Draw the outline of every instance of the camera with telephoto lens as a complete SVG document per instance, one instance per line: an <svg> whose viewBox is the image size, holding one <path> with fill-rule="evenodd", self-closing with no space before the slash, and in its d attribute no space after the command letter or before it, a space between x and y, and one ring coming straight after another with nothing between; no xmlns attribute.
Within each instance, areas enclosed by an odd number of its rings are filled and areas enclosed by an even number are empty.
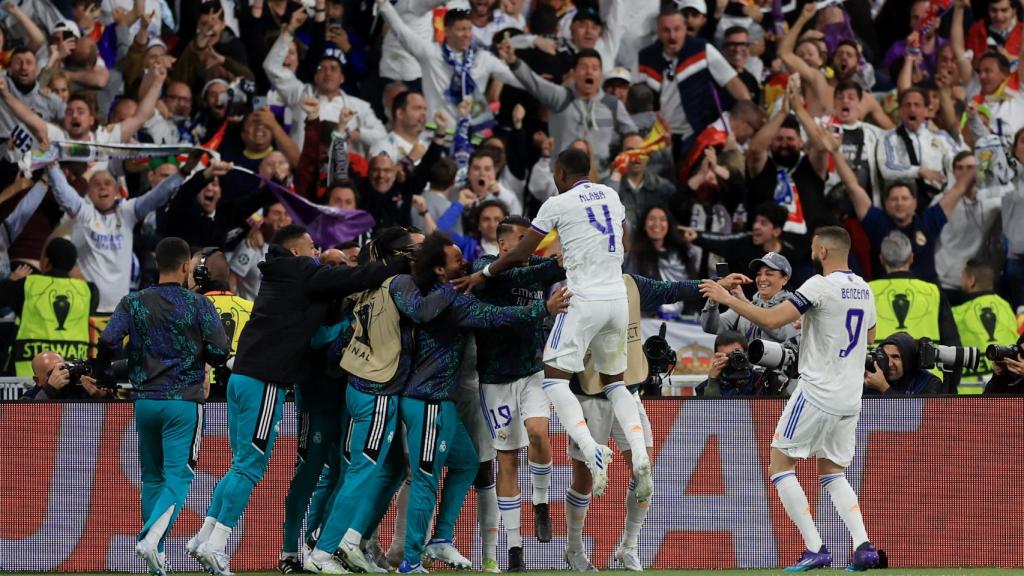
<svg viewBox="0 0 1024 576"><path fill-rule="evenodd" d="M979 349L972 347L946 346L935 343L927 338L920 338L918 342L919 361L921 369L929 370L937 367L946 372L964 370L971 371L977 369L980 359Z"/></svg>
<svg viewBox="0 0 1024 576"><path fill-rule="evenodd" d="M1016 359L1021 355L1020 348L1016 345L1011 345L1007 346L1001 345L989 345L985 351L985 355L987 359L994 362L1003 361L1009 359Z"/></svg>
<svg viewBox="0 0 1024 576"><path fill-rule="evenodd" d="M757 339L752 341L748 349L749 360L754 364L785 375L789 378L794 378L799 375L798 362L798 355L796 349L792 346L766 340Z"/></svg>
<svg viewBox="0 0 1024 576"><path fill-rule="evenodd" d="M865 361L865 368L867 372L874 373L876 370L876 364L884 376L888 371L889 365L888 356L881 347L869 350L868 350Z"/></svg>

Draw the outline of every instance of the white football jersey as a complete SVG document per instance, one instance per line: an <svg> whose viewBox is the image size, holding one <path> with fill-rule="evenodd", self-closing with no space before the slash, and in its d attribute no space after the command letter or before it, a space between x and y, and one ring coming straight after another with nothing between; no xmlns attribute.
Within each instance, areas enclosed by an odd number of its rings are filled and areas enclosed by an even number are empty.
<svg viewBox="0 0 1024 576"><path fill-rule="evenodd" d="M571 189L545 201L532 223L533 228L544 234L556 229L562 246L568 288L574 297L583 300L625 300L626 293L622 275L623 249L622 240L625 210L616 192L609 187L584 180L578 183Z"/></svg>
<svg viewBox="0 0 1024 576"><path fill-rule="evenodd" d="M849 271L836 271L825 277L817 275L806 281L789 300L803 313L799 363L800 375L799 388L809 400L821 410L836 415L857 415L860 410L864 379L868 330L876 325L876 313L874 297L870 288L863 279Z"/></svg>

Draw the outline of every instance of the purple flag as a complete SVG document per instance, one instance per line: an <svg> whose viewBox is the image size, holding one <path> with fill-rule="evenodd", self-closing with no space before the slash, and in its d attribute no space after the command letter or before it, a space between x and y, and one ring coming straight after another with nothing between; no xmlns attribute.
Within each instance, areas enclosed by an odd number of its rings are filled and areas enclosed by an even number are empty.
<svg viewBox="0 0 1024 576"><path fill-rule="evenodd" d="M327 249L340 243L353 240L374 227L375 221L372 215L365 211L334 208L313 203L274 182L260 177L269 186L295 223L306 228L317 245Z"/></svg>

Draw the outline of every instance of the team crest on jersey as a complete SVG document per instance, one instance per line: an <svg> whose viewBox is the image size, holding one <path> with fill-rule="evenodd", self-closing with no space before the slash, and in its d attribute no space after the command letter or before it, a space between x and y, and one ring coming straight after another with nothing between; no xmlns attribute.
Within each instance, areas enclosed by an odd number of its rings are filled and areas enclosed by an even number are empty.
<svg viewBox="0 0 1024 576"><path fill-rule="evenodd" d="M390 431L387 438L389 443L392 442L394 434L394 431L391 432Z"/></svg>
<svg viewBox="0 0 1024 576"><path fill-rule="evenodd" d="M446 445L446 441L443 441L443 439L439 445L439 448L438 448L440 452L445 452L447 447Z"/></svg>
<svg viewBox="0 0 1024 576"><path fill-rule="evenodd" d="M496 434L499 439L502 440L506 440L508 436L508 434L507 430L503 429L499 429Z"/></svg>
<svg viewBox="0 0 1024 576"><path fill-rule="evenodd" d="M322 436L321 434L318 430L314 435L311 441L315 444L320 444L322 441Z"/></svg>

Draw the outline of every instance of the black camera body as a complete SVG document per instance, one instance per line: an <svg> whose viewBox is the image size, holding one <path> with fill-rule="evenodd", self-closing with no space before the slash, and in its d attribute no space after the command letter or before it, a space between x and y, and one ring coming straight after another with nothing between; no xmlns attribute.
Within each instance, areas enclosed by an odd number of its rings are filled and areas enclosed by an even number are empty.
<svg viewBox="0 0 1024 576"><path fill-rule="evenodd" d="M70 360L64 362L64 368L68 371L71 383L78 383L82 376L92 376L93 372L91 364L87 361L79 360Z"/></svg>
<svg viewBox="0 0 1024 576"><path fill-rule="evenodd" d="M744 350L740 349L736 349L728 353L727 358L727 367L733 371L749 371L753 366Z"/></svg>
<svg viewBox="0 0 1024 576"><path fill-rule="evenodd" d="M989 345L985 351L985 355L987 359L994 362L1001 361L1008 359L1016 359L1021 355L1020 348L1016 345L1010 345L1006 346L1002 345Z"/></svg>
<svg viewBox="0 0 1024 576"><path fill-rule="evenodd" d="M865 368L867 372L874 373L876 370L875 366L876 364L884 376L888 371L889 365L888 356L881 347L873 349L867 351L865 362Z"/></svg>

